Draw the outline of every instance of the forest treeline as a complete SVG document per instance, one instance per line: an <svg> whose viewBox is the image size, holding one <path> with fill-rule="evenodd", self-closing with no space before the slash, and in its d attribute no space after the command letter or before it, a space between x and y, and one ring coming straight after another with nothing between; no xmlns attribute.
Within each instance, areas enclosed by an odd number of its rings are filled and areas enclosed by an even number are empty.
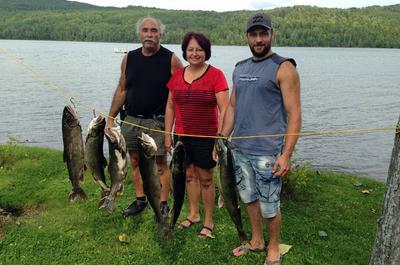
<svg viewBox="0 0 400 265"><path fill-rule="evenodd" d="M135 24L138 19L144 16L153 16L162 20L167 29L163 37L163 43L180 43L184 34L189 31L201 32L210 38L213 44L228 45L245 45L246 41L244 32L247 18L256 11L215 12L211 11L181 11L131 6L124 8L100 7L81 3L62 0L0 0L0 39L56 40L82 41L121 42L139 42L138 38L135 32ZM298 6L272 9L267 11L272 17L276 36L274 45L279 46L359 47L365 47L400 48L400 4L388 6L374 6L363 8L338 9L334 8L322 8L310 6Z"/></svg>

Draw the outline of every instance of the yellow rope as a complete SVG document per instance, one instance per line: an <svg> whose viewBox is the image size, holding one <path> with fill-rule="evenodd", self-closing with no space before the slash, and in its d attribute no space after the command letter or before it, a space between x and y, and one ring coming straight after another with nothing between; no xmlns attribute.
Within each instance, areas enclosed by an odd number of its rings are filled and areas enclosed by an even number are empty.
<svg viewBox="0 0 400 265"><path fill-rule="evenodd" d="M361 133L389 131L395 131L396 133L400 133L400 124L397 124L396 128L380 128L358 129L339 130L323 131L315 131L294 133L278 134L267 134L247 136L242 136L230 137L233 139L241 139L262 138L297 135L296 136L324 135L328 135L350 133ZM90 111L95 110L97 109L81 100L75 98L69 93L63 89L58 86L54 83L38 72L31 66L8 51L6 49L0 48L0 51L32 73L36 78L57 92L58 92L73 103L76 102L82 106ZM153 129L136 124L125 121L119 121L120 123L124 123L133 126L146 130L166 134L171 134L171 132L167 132L163 130ZM176 134L174 135L194 137L209 138L225 138L227 137L221 136L196 135L194 134ZM102 116L111 118L117 121L117 118L106 115L104 112L98 111Z"/></svg>
<svg viewBox="0 0 400 265"><path fill-rule="evenodd" d="M299 136L322 135L342 134L349 133L365 133L369 132L386 131L393 131L396 129L392 128L371 128L367 129L355 129L339 130L323 131L319 131L301 132L297 133L277 134L271 134L261 135L249 136L231 137L234 139L240 139L259 138L263 138L281 136L290 136L294 135Z"/></svg>

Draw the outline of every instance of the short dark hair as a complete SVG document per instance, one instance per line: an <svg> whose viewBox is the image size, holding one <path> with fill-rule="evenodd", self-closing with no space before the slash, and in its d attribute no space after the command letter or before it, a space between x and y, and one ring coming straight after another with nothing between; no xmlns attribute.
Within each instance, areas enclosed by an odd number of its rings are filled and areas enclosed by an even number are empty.
<svg viewBox="0 0 400 265"><path fill-rule="evenodd" d="M207 61L211 56L211 45L210 40L201 33L191 32L187 32L189 33L186 33L183 39L181 47L183 52L183 57L187 62L186 51L186 50L188 46L191 39L194 38L198 43L205 53L205 60Z"/></svg>

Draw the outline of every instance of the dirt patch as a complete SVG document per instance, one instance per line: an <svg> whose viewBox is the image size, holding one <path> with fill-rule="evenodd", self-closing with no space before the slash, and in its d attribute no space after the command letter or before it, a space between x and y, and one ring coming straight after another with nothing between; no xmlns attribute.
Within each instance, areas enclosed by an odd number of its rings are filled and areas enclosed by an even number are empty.
<svg viewBox="0 0 400 265"><path fill-rule="evenodd" d="M38 207L34 208L21 208L23 209L15 208L10 208L6 209L0 208L0 238L4 237L5 233L3 229L6 225L14 224L17 220L17 217L23 216L32 217L38 215L41 211L42 210Z"/></svg>
<svg viewBox="0 0 400 265"><path fill-rule="evenodd" d="M0 208L0 238L3 237L4 237L5 233L2 228L6 225L10 224L14 222L12 215L12 214L3 209Z"/></svg>
<svg viewBox="0 0 400 265"><path fill-rule="evenodd" d="M9 224L13 222L13 218L11 213L8 212L3 209L0 208L0 227L5 226L3 225Z"/></svg>
<svg viewBox="0 0 400 265"><path fill-rule="evenodd" d="M23 208L21 214L23 216L29 217L33 217L40 214L42 211L43 210L39 207L35 207L37 208Z"/></svg>

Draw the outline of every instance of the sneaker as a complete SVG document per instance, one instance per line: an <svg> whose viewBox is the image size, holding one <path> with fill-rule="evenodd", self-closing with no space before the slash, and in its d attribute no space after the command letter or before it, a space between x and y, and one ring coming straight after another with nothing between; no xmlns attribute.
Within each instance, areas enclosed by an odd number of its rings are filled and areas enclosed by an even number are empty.
<svg viewBox="0 0 400 265"><path fill-rule="evenodd" d="M123 216L125 217L135 215L139 213L145 209L148 205L148 201L147 200L145 201L140 200L136 200L131 204L130 204L128 208L124 211L123 212Z"/></svg>
<svg viewBox="0 0 400 265"><path fill-rule="evenodd" d="M160 208L162 216L164 220L167 220L169 213L170 209L168 205L169 204L160 204Z"/></svg>

